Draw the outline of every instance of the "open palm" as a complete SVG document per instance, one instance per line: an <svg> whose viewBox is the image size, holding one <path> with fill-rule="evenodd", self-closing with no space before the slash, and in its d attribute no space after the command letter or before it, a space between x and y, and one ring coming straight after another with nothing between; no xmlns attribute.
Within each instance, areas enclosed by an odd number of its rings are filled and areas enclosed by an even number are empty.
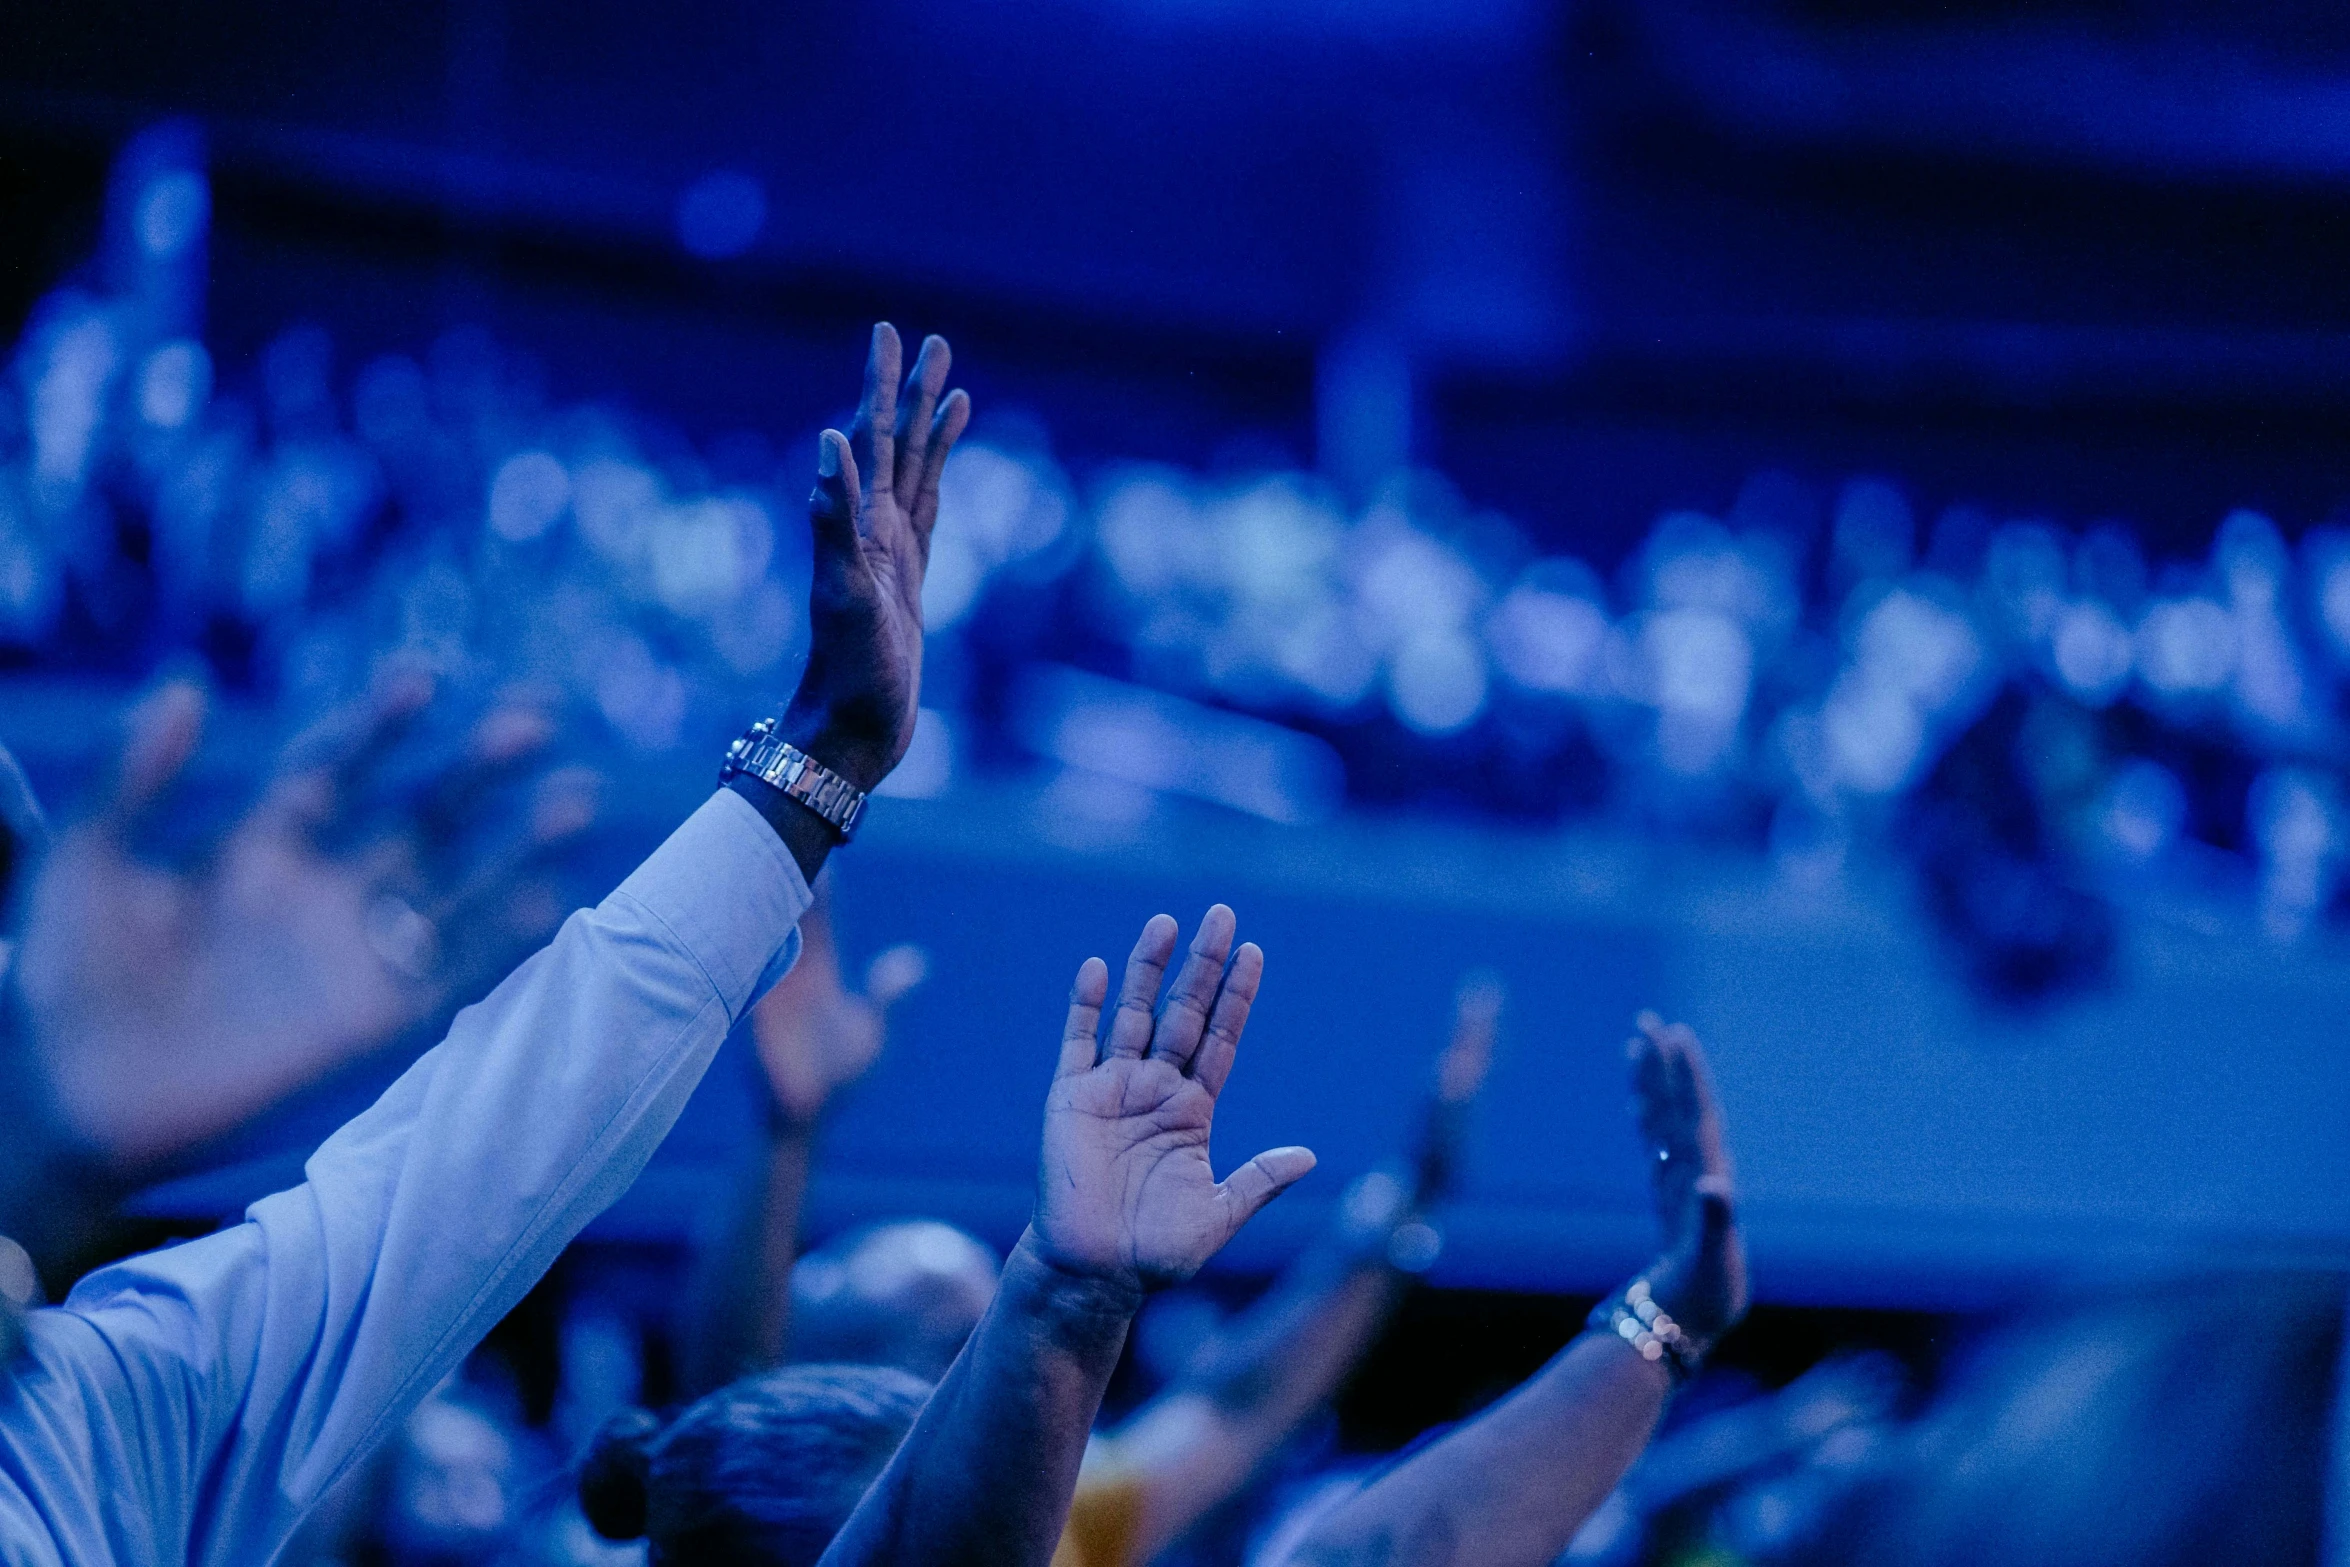
<svg viewBox="0 0 2350 1567"><path fill-rule="evenodd" d="M927 337L900 392L901 344L894 327L884 321L873 330L862 399L849 436L827 429L821 436L818 483L809 503L816 547L811 588L811 661L786 718L787 732L818 741L827 761L860 788L870 789L897 763L911 738L918 698L923 632L920 602L945 461L969 419L970 401L962 391L944 392L952 357L943 338Z"/></svg>
<svg viewBox="0 0 2350 1567"><path fill-rule="evenodd" d="M1734 1183L1718 1101L1701 1045L1692 1029L1643 1013L1629 1048L1637 1118L1651 1154L1652 1193L1665 1250L1648 1275L1657 1299L1678 1323L1702 1340L1716 1339L1743 1315L1749 1298L1745 1255L1735 1216Z"/></svg>
<svg viewBox="0 0 2350 1567"><path fill-rule="evenodd" d="M1230 1073L1263 970L1263 952L1251 943L1232 951L1235 918L1221 903L1209 909L1163 1005L1153 1005L1179 933L1172 918L1160 914L1147 923L1130 958L1105 1038L1099 1029L1108 994L1108 967L1098 958L1088 959L1076 976L1058 1069L1048 1099L1034 1231L1050 1261L1069 1270L1148 1289L1189 1278L1271 1199L1312 1169L1315 1157L1304 1148L1284 1147L1257 1155L1220 1183L1210 1162L1210 1137L1216 1104Z"/></svg>

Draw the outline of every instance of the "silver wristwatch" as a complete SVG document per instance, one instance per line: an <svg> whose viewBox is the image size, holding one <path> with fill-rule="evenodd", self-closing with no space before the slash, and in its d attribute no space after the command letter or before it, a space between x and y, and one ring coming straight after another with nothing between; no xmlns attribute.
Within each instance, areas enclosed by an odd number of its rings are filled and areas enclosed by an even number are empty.
<svg viewBox="0 0 2350 1567"><path fill-rule="evenodd" d="M868 796L802 751L776 736L777 721L770 718L760 720L729 745L719 778L721 786L740 774L755 777L809 808L834 828L844 842L852 838L864 812Z"/></svg>

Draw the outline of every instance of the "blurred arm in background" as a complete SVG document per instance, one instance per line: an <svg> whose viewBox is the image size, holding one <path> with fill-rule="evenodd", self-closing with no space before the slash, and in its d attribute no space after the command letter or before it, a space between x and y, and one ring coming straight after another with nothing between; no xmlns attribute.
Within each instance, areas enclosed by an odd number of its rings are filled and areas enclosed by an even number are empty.
<svg viewBox="0 0 2350 1567"><path fill-rule="evenodd" d="M1543 1567L1557 1556L1639 1456L1663 1410L1672 1382L1671 1326L1688 1336L1691 1361L1742 1316L1747 1297L1743 1249L1733 1219L1731 1174L1718 1109L1701 1050L1691 1030L1644 1015L1630 1053L1641 1134L1653 1154L1653 1185L1665 1253L1615 1301L1626 1309L1612 1314L1617 1332L1598 1321L1510 1396L1432 1444L1408 1456L1323 1516L1279 1560L1294 1567L1424 1567L1474 1563L1481 1567ZM1662 1311L1653 1336L1622 1325L1640 1304Z"/></svg>
<svg viewBox="0 0 2350 1567"><path fill-rule="evenodd" d="M1432 1263L1439 1238L1423 1217L1448 1195L1457 1178L1468 1111L1487 1077L1503 995L1498 983L1472 978L1459 991L1450 1041L1440 1057L1415 1158L1403 1172L1374 1171L1349 1187L1331 1233L1285 1271L1268 1292L1205 1343L1180 1376L1088 1455L1058 1567L1123 1567L1150 1560L1242 1490L1265 1460L1330 1398L1384 1326L1411 1274Z"/></svg>
<svg viewBox="0 0 2350 1567"><path fill-rule="evenodd" d="M425 719L432 686L418 674L394 674L374 696L333 716L291 744L257 801L217 842L168 864L146 842L186 800L177 786L202 739L207 699L187 681L166 682L129 711L125 743L97 806L28 864L12 972L11 1071L25 1081L33 1122L0 1180L0 1230L21 1240L52 1277L69 1277L117 1194L342 1066L395 1042L456 1000L471 999L553 933L564 910L550 874L556 854L593 819L597 780L583 769L543 770L540 758L553 730L545 715L505 705L484 716L452 751L417 769L406 742ZM405 762L407 782L383 784Z"/></svg>
<svg viewBox="0 0 2350 1567"><path fill-rule="evenodd" d="M1233 950L1234 915L1220 904L1209 909L1163 1005L1152 1007L1177 940L1175 921L1155 915L1133 950L1107 1033L1098 1027L1109 998L1107 965L1089 957L1078 972L1046 1113L1035 1210L986 1315L888 1465L822 1559L830 1567L1004 1563L1044 1567L1061 1537L1085 1444L1132 1320L1147 1290L1188 1279L1270 1200L1312 1168L1313 1155L1299 1147L1263 1152L1218 1183L1208 1156L1212 1120L1263 972L1263 954L1252 943Z"/></svg>
<svg viewBox="0 0 2350 1567"><path fill-rule="evenodd" d="M688 1342L683 1392L691 1399L783 1362L801 1214L819 1122L833 1095L865 1074L884 1047L888 1009L925 978L928 959L919 947L900 945L881 953L868 968L862 996L845 989L831 923L829 877L801 924L803 947L799 964L752 1010L750 1030L765 1093L763 1134L744 1168L737 1207L723 1242L706 1258L698 1292L699 1320Z"/></svg>

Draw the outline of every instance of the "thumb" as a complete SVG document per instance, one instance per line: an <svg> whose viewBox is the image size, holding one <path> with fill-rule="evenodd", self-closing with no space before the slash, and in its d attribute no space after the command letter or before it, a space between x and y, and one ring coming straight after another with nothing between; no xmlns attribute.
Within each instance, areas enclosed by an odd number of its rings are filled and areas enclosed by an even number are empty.
<svg viewBox="0 0 2350 1567"><path fill-rule="evenodd" d="M840 432L828 428L821 433L817 484L810 498L811 521L819 547L854 550L857 534L857 518L860 508L860 478L850 443Z"/></svg>
<svg viewBox="0 0 2350 1567"><path fill-rule="evenodd" d="M1230 1174L1218 1187L1217 1196L1228 1215L1227 1239L1274 1199L1316 1167L1316 1156L1305 1147L1289 1146L1264 1151Z"/></svg>

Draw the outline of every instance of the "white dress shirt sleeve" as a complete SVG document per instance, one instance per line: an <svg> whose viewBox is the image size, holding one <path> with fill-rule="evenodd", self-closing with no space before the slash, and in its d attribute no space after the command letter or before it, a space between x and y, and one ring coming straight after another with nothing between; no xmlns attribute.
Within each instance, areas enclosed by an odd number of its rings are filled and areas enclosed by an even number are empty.
<svg viewBox="0 0 2350 1567"><path fill-rule="evenodd" d="M365 1111L330 1137L307 1162L304 1184L256 1202L236 1228L106 1268L83 1281L61 1308L33 1313L26 1324L30 1359L0 1398L0 1560L75 1563L183 1562L249 1567L272 1560L301 1514L402 1420L544 1273L565 1245L633 1182L673 1123L731 1026L797 957L797 921L812 900L805 880L769 825L740 796L721 790L597 908L580 912Z"/></svg>

